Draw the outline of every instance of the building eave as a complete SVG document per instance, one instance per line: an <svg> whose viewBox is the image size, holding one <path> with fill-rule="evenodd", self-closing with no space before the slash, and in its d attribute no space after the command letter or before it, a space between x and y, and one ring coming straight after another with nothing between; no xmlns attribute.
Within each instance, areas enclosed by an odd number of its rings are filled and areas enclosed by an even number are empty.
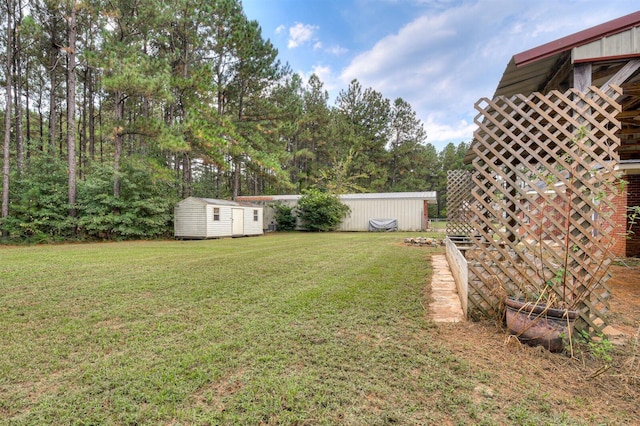
<svg viewBox="0 0 640 426"><path fill-rule="evenodd" d="M606 37L610 36L634 27L640 25L640 11L633 13L578 32L558 39L517 54L512 57L517 67L523 66L571 49L578 46Z"/></svg>

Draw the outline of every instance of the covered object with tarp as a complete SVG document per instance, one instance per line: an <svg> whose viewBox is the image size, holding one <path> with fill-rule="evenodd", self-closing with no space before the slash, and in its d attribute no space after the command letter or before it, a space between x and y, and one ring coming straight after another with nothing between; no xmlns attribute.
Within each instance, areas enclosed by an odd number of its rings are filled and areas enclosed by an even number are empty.
<svg viewBox="0 0 640 426"><path fill-rule="evenodd" d="M370 219L369 222L369 231L373 232L378 231L398 231L398 223L397 219Z"/></svg>

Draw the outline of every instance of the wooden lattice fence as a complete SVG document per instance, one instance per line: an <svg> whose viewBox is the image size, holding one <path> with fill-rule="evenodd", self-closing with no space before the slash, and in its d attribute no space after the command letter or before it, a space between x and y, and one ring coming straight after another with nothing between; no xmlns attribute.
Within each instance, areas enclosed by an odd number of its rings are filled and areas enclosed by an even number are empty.
<svg viewBox="0 0 640 426"><path fill-rule="evenodd" d="M471 176L471 172L466 170L452 170L447 172L447 221L446 232L449 237L467 237L473 233L473 225L470 207L473 200L471 193L474 184Z"/></svg>
<svg viewBox="0 0 640 426"><path fill-rule="evenodd" d="M572 89L566 92L553 91L546 95L535 93L530 96L499 97L492 100L482 99L476 103L478 128L472 146L474 161L472 198L466 220L473 225L474 249L466 251L469 264L469 314L475 318L496 315L505 294L534 300L541 295L572 305L580 311L582 321L577 327L599 331L603 328L603 315L607 310L610 293L607 286L608 266L612 260L610 249L614 242L613 199L619 187L613 170L618 162L617 148L620 142L615 133L621 128L616 116L622 107L614 101L621 91L617 88L610 89L610 97L593 87L585 93Z"/></svg>

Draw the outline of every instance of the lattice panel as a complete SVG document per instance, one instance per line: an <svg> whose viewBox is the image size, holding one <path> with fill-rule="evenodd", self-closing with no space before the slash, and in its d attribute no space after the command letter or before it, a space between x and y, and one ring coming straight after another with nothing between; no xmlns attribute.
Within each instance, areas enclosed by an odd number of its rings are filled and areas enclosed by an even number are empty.
<svg viewBox="0 0 640 426"><path fill-rule="evenodd" d="M472 234L473 230L473 226L470 208L473 199L471 195L471 190L474 184L471 176L471 172L464 170L452 170L447 172L447 222L446 233L450 236L468 236Z"/></svg>
<svg viewBox="0 0 640 426"><path fill-rule="evenodd" d="M473 316L490 316L496 312L500 301L505 294L532 299L542 293L545 298L552 298L581 311L582 322L578 327L600 330L610 294L606 284L614 239L613 198L618 191L614 169L618 162L617 148L620 142L615 133L621 128L616 116L621 110L620 105L593 86L586 94L573 89L563 93L554 91L545 96L539 93L508 98L482 99L476 103L478 129L475 133L472 149L475 154L471 211L474 217L475 248L468 255L470 274L469 306ZM621 94L620 88L613 88L615 98Z"/></svg>

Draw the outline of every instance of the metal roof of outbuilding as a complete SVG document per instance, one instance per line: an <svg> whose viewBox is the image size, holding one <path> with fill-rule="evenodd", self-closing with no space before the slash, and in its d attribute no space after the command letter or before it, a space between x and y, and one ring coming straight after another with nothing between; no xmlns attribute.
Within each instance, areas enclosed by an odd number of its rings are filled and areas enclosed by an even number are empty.
<svg viewBox="0 0 640 426"><path fill-rule="evenodd" d="M435 203L437 192L435 191L427 191L425 192L402 192L380 193L370 193L344 194L338 195L339 199L346 200L371 199L421 199ZM298 200L302 195L272 195L270 196L244 196L238 197L239 200L255 202L258 201L277 201Z"/></svg>
<svg viewBox="0 0 640 426"><path fill-rule="evenodd" d="M360 199L418 199L433 200L435 203L436 197L436 191L429 191L427 192L402 192L380 193L369 193L347 194L339 195L339 198L344 199L353 199L351 200Z"/></svg>
<svg viewBox="0 0 640 426"><path fill-rule="evenodd" d="M217 199L197 197L189 197L186 199L191 199L203 202L204 203L212 205L232 206L253 207L257 207L252 204L247 202L239 202L228 200Z"/></svg>

